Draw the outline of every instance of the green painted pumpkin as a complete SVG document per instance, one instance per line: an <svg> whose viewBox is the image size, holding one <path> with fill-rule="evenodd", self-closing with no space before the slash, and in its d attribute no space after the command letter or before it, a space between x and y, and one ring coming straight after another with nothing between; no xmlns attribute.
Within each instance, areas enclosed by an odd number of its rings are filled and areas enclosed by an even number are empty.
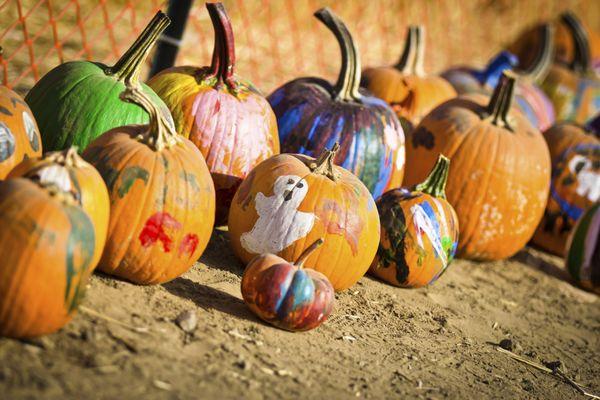
<svg viewBox="0 0 600 400"><path fill-rule="evenodd" d="M570 237L567 245L566 266L570 274L578 284L585 288L600 294L600 203L597 203L587 210L577 223Z"/></svg>

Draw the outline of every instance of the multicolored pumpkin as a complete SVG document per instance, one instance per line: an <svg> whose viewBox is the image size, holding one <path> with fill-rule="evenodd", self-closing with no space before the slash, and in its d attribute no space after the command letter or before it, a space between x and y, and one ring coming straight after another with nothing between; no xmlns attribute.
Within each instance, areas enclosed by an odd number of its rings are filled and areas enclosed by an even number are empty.
<svg viewBox="0 0 600 400"><path fill-rule="evenodd" d="M317 11L315 15L336 36L341 48L342 64L337 83L333 85L323 79L311 77L296 79L283 85L271 94L268 99L277 117L280 138L283 152L304 154L315 157L327 148L331 148L335 142L339 142L341 146L334 162L358 176L376 198L385 191L400 186L403 178L405 155L403 130L392 109L382 100L358 89L361 76L359 55L351 36L343 22L330 9L325 8Z"/></svg>
<svg viewBox="0 0 600 400"><path fill-rule="evenodd" d="M211 67L176 67L165 70L152 78L148 83L165 102L173 115L177 132L192 141L201 151L212 174L217 196L217 225L225 224L231 200L243 179L257 164L279 152L279 141L275 116L268 102L251 83L234 75L235 61L234 39L230 19L221 3L206 3L214 27L215 43Z"/></svg>
<svg viewBox="0 0 600 400"><path fill-rule="evenodd" d="M242 296L249 308L258 316L265 321L280 328L292 331L305 331L315 328L323 323L332 312L335 299L334 289L328 279L321 273L308 268L303 268L303 264L311 253L323 243L323 239L319 239L308 247L294 263L290 263L278 256L271 254L263 254L256 257L249 263L244 272L241 285Z"/></svg>
<svg viewBox="0 0 600 400"><path fill-rule="evenodd" d="M141 66L155 42L169 23L169 18L159 11L154 18L133 44L112 67L97 62L81 61L68 62L57 66L40 79L24 98L31 108L40 128L44 150L51 151L63 150L75 144L82 152L91 141L103 133L115 127L132 124L146 124L149 120L147 113L142 109L134 105L123 103L118 96L125 88L126 83L137 84ZM142 85L145 92L167 112L166 106L148 86Z"/></svg>
<svg viewBox="0 0 600 400"><path fill-rule="evenodd" d="M407 141L407 164L412 167L407 169L406 186L423 181L441 153L452 159L446 190L448 201L454 207L460 222L459 257L480 260L496 260L509 257L523 247L532 236L543 214L548 195L550 179L550 158L547 146L540 132L517 110L511 106L516 76L511 71L505 71L491 98L478 95L460 96L439 106L423 119Z"/></svg>
<svg viewBox="0 0 600 400"><path fill-rule="evenodd" d="M404 50L400 59L396 65L387 67L369 68L363 72L363 85L376 96L388 102L396 112L402 123L405 131L410 130L419 123L422 118L438 105L456 96L456 92L446 80L436 75L426 75L424 71L425 37L425 30L423 26L410 26L407 31Z"/></svg>
<svg viewBox="0 0 600 400"><path fill-rule="evenodd" d="M233 200L229 216L229 234L234 252L245 264L257 255L271 253L290 261L298 259L308 243L312 243L321 237L326 243L313 253L306 261L307 266L322 273L329 279L336 290L343 290L355 284L366 272L376 252L379 241L380 230L379 219L373 198L362 182L347 170L334 165L333 160L340 145L336 144L332 150L325 150L318 159L298 154L283 154L272 157L258 165L243 182Z"/></svg>
<svg viewBox="0 0 600 400"><path fill-rule="evenodd" d="M385 193L377 202L381 223L381 240L378 251L369 272L376 277L396 286L417 288L432 284L443 274L453 259L457 248L459 231L458 217L450 204L446 201L445 188L451 160L441 155L435 166L425 181L410 190L404 188L394 189Z"/></svg>
<svg viewBox="0 0 600 400"><path fill-rule="evenodd" d="M600 203L596 203L586 211L575 226L567 244L567 254L565 260L567 269L573 278L583 287L600 294Z"/></svg>
<svg viewBox="0 0 600 400"><path fill-rule="evenodd" d="M0 180L5 178L12 169L24 159L31 157L37 157L42 155L42 144L38 127L27 104L21 98L18 94L4 86L0 86Z"/></svg>
<svg viewBox="0 0 600 400"><path fill-rule="evenodd" d="M0 252L2 256L0 263L0 336L19 338L35 337L55 332L70 320L83 297L89 276L95 268L94 259L96 238L92 221L79 205L72 193L64 192L50 181L35 181L23 178L0 181L0 218L2 225L0 232Z"/></svg>
<svg viewBox="0 0 600 400"><path fill-rule="evenodd" d="M564 122L556 125L544 133L545 138L550 150L552 165L552 178L549 197L544 216L533 237L533 243L557 255L564 255L567 239L574 225L586 209L596 202L600 200L600 140L582 127L574 123Z"/></svg>
<svg viewBox="0 0 600 400"><path fill-rule="evenodd" d="M190 141L176 134L171 124L140 87L130 87L120 96L125 100L137 104L150 114L150 124L126 126L111 130L93 141L83 154L84 158L98 169L108 188L111 203L107 242L98 268L102 271L141 284L154 284L169 281L187 271L203 252L211 236L214 221L215 201L214 187L208 169L200 152Z"/></svg>

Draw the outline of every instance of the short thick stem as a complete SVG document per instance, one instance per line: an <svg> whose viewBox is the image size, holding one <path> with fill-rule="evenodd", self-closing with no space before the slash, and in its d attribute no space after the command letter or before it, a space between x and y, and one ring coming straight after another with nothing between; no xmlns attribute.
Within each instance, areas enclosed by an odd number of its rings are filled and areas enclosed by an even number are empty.
<svg viewBox="0 0 600 400"><path fill-rule="evenodd" d="M590 49L589 40L585 29L577 17L571 11L567 11L561 15L561 20L571 32L575 43L575 54L573 60L569 66L572 70L583 73L587 72L590 67Z"/></svg>
<svg viewBox="0 0 600 400"><path fill-rule="evenodd" d="M235 48L233 31L230 19L222 3L207 3L206 7L208 11L213 25L215 37L215 43L210 71L218 80L219 83L224 83L232 90L237 90L237 84L234 78L235 58Z"/></svg>
<svg viewBox="0 0 600 400"><path fill-rule="evenodd" d="M320 174L326 176L330 179L334 181L338 180L338 175L335 170L334 159L336 154L339 149L339 143L336 142L331 150L327 149L323 150L323 151L317 160L309 165L312 173L316 174Z"/></svg>
<svg viewBox="0 0 600 400"><path fill-rule="evenodd" d="M440 154L436 163L431 171L425 181L415 186L415 191L423 192L437 198L446 199L445 191L450 165L450 159Z"/></svg>
<svg viewBox="0 0 600 400"><path fill-rule="evenodd" d="M324 243L324 238L320 238L303 251L299 257L295 262L294 265L300 268L303 268L305 262L312 253Z"/></svg>
<svg viewBox="0 0 600 400"><path fill-rule="evenodd" d="M504 71L500 80L494 91L487 107L485 119L495 125L500 126L512 131L512 128L509 122L508 117L512 103L516 78L515 74L511 71Z"/></svg>
<svg viewBox="0 0 600 400"><path fill-rule="evenodd" d="M73 167L79 167L84 163L83 159L79 155L77 146L70 146L69 148L64 150L55 152L49 153L44 157L47 160L60 164L64 166Z"/></svg>

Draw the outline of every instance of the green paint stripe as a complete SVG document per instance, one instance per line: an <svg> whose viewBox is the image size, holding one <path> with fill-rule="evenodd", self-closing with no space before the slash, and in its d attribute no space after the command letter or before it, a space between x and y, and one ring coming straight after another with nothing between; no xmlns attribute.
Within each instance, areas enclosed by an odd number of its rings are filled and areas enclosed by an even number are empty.
<svg viewBox="0 0 600 400"><path fill-rule="evenodd" d="M594 215L600 206L600 203L591 207L581 218L574 229L573 236L571 240L571 244L567 256L567 267L572 276L578 281L580 280L580 272L585 256L585 241Z"/></svg>

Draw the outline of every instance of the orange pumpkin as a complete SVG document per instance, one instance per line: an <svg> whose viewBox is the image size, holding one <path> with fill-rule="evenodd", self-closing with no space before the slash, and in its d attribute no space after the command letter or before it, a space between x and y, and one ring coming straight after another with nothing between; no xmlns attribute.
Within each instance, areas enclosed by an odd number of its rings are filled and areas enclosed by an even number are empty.
<svg viewBox="0 0 600 400"><path fill-rule="evenodd" d="M567 239L574 225L584 212L596 202L600 200L600 139L580 126L573 123L564 122L553 126L543 134L549 147L552 165L552 178L549 197L544 216L533 237L533 243L557 255L564 256Z"/></svg>
<svg viewBox="0 0 600 400"><path fill-rule="evenodd" d="M35 181L23 178L16 178L0 182L0 220L2 224L0 231L0 252L2 256L0 263L0 335L18 338L33 337L51 333L61 328L71 319L84 294L88 278L94 269L95 235L92 221L79 205L72 193L64 192L50 181Z"/></svg>
<svg viewBox="0 0 600 400"><path fill-rule="evenodd" d="M42 152L41 138L37 124L30 109L20 96L11 90L4 86L0 86L0 179L4 179L13 168L25 158L41 156Z"/></svg>
<svg viewBox="0 0 600 400"><path fill-rule="evenodd" d="M214 188L208 169L200 152L190 141L177 135L174 130L172 120L168 120L144 93L137 88L128 87L120 98L137 104L146 110L150 116L150 124L126 126L110 130L92 142L82 156L97 168L107 185L111 202L107 242L99 267L101 271L141 284L154 284L169 281L187 271L203 252L210 238L214 222L215 200Z"/></svg>
<svg viewBox="0 0 600 400"><path fill-rule="evenodd" d="M322 237L326 242L307 259L306 266L322 273L330 280L335 290L343 290L353 285L366 273L377 249L380 233L379 220L374 200L362 182L347 170L333 164L333 158L339 147L337 143L332 150L325 150L318 159L298 154L283 154L271 157L255 167L241 185L234 197L229 216L229 232L234 253L246 264L256 255L266 253L275 254L291 262L298 258L307 245Z"/></svg>
<svg viewBox="0 0 600 400"><path fill-rule="evenodd" d="M497 260L511 256L524 246L531 237L543 215L550 183L550 158L547 146L540 132L532 126L522 113L511 107L516 76L511 71L505 71L491 98L479 95L462 96L440 105L424 118L407 141L407 172L405 181L409 186L424 180L440 153L452 159L446 190L448 200L456 211L460 224L458 255L465 258L481 260Z"/></svg>
<svg viewBox="0 0 600 400"><path fill-rule="evenodd" d="M421 119L435 107L443 102L456 96L456 90L444 79L435 75L426 75L423 68L424 58L424 26L409 26L407 33L404 50L400 60L396 65L387 67L369 68L363 72L363 85L376 96L388 102L396 112L406 131L419 123Z"/></svg>

